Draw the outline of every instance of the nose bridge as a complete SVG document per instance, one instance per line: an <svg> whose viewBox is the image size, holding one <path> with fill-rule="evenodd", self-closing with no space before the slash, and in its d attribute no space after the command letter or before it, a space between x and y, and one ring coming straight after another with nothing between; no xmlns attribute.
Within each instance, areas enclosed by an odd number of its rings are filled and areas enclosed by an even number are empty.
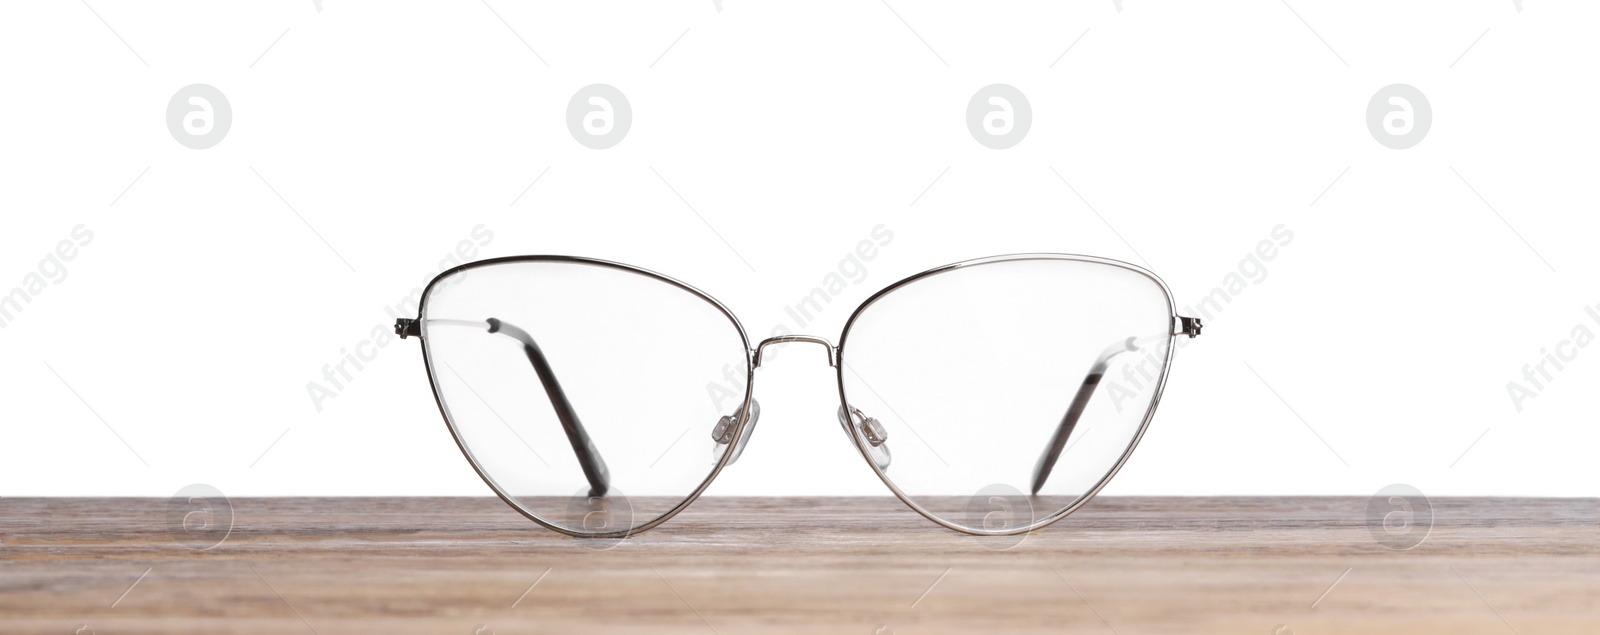
<svg viewBox="0 0 1600 635"><path fill-rule="evenodd" d="M754 367L761 367L763 352L768 345L773 344L796 342L802 342L818 344L824 347L827 352L829 367L837 367L837 349L825 338L807 335L787 335L771 337L761 341L757 346L754 357Z"/></svg>

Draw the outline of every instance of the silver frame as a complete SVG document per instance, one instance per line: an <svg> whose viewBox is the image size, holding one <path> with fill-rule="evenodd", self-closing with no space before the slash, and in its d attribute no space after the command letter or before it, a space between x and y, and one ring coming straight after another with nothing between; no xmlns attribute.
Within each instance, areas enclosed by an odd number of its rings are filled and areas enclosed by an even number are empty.
<svg viewBox="0 0 1600 635"><path fill-rule="evenodd" d="M753 396L755 364L748 334L735 315L722 303L699 289L673 278L638 267L599 259L567 256L514 256L489 259L463 264L440 273L424 289L418 310L424 363L436 403L454 440L475 471L500 499L530 520L548 529L571 536L583 538L623 538L658 526L682 511L696 500L728 463L745 432ZM573 531L541 519L508 494L486 473L463 441L439 391L439 382L432 363L427 342L427 322L422 320L432 291L438 283L456 273L482 267L519 262L554 262L611 268L645 276L673 285L698 297L716 307L736 328L741 338L747 369L746 389L734 436L710 473L686 499L660 516L641 525L620 531L600 533Z"/></svg>
<svg viewBox="0 0 1600 635"><path fill-rule="evenodd" d="M1167 351L1151 403L1137 432L1127 448L1104 477L1069 506L1027 526L1002 530L980 530L951 523L926 510L899 489L872 459L867 449L868 443L852 425L850 435L864 461L901 502L938 525L966 534L985 536L1015 535L1030 532L1060 520L1088 503L1122 468L1148 429L1162 397L1171 366L1180 320L1170 290L1161 278L1145 268L1117 260L1082 255L1039 253L1026 253L984 257L941 266L901 279L873 294L853 311L842 330L837 347L824 338L807 335L792 335L769 338L752 347L747 332L733 312L711 295L676 279L638 267L610 261L582 257L545 255L502 257L468 263L443 271L424 288L418 311L424 363L436 403L457 446L483 481L508 505L541 526L566 535L583 538L622 538L659 526L696 501L730 461L735 449L744 440L753 400L755 369L759 367L761 351L769 344L791 342L819 343L827 348L829 363L834 367L841 407L849 408L844 388L845 354L851 328L867 308L894 291L922 279L964 268L996 263L1035 260L1073 261L1113 266L1136 272L1153 281L1162 290L1167 302L1170 323L1165 344ZM440 394L438 378L427 346L427 322L421 320L435 285L454 274L476 268L519 262L556 262L610 268L641 275L676 286L713 305L734 325L743 342L747 371L746 388L733 439L706 478L685 500L661 515L641 525L616 532L592 533L573 531L541 519L505 492L481 467L470 449L466 446Z"/></svg>
<svg viewBox="0 0 1600 635"><path fill-rule="evenodd" d="M900 280L874 294L857 307L845 324L836 353L837 359L836 374L841 407L850 407L844 392L844 373L847 362L845 354L851 328L862 313L874 303L901 287L926 278L964 268L988 264L1033 260L1073 261L1108 265L1130 270L1143 275L1156 283L1166 298L1170 322L1167 330L1166 353L1160 378L1156 385L1152 400L1138 431L1122 455L1109 471L1090 490L1064 509L1023 527L992 531L975 529L948 522L920 506L898 488L869 455L866 441L855 426L851 426L851 436L864 460L885 485L906 505L936 524L963 533L980 536L999 536L1023 534L1053 524L1086 504L1120 471L1147 430L1161 399L1172 362L1176 329L1179 319L1170 289L1161 278L1145 268L1121 261L1091 256L1063 254L1027 253L994 256L964 261L931 269Z"/></svg>

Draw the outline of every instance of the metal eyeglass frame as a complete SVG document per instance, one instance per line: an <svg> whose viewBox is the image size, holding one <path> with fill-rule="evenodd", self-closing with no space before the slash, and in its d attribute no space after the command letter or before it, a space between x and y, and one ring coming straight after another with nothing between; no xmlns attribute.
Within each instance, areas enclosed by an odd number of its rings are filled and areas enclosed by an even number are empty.
<svg viewBox="0 0 1600 635"><path fill-rule="evenodd" d="M416 319L397 319L394 332L401 337L427 337L428 325L421 319L436 284L462 271L510 263L537 262L579 264L620 270L668 283L711 304L732 323L742 340L747 371L743 404L714 431L728 446L706 477L682 502L647 523L612 532L580 532L546 521L509 495L481 466L457 428L440 391L438 377L427 346L420 347L435 401L455 442L481 479L508 505L541 526L566 535L585 538L621 538L659 526L693 503L728 464L732 463L742 450L760 408L753 398L755 370L760 367L764 348L773 344L796 342L820 344L826 348L830 365L835 369L840 401L839 420L870 468L903 503L934 523L959 532L981 536L1017 535L1050 525L1085 505L1120 471L1147 430L1163 394L1173 356L1173 338L1180 335L1199 336L1203 325L1198 318L1178 316L1169 287L1151 271L1130 263L1092 256L1042 253L1027 253L986 257L940 266L899 280L873 294L852 312L835 347L825 338L808 335L789 335L766 338L752 347L746 330L731 310L710 295L679 280L635 266L584 257L542 255L502 257L468 263L443 271L424 288ZM1159 286L1166 301L1171 325L1165 340L1165 359L1148 408L1131 442L1104 476L1069 506L1024 526L993 530L972 528L947 521L921 506L897 487L886 474L887 452L882 465L869 450L883 444L870 425L877 423L850 406L844 393L845 352L852 326L867 308L897 289L924 278L975 265L1026 260L1075 261L1113 266L1141 274ZM534 339L520 328L491 317L482 322L488 333L500 333L520 342L566 432L590 486L590 496L603 496L609 488L606 466L566 398L555 375ZM1094 363L1034 469L1033 493L1042 486L1099 381L1111 356L1135 349L1131 340L1112 344ZM478 322L455 320L428 320L450 322L452 326L478 326ZM733 429L730 437L725 429L730 423ZM863 423L852 425L857 414Z"/></svg>

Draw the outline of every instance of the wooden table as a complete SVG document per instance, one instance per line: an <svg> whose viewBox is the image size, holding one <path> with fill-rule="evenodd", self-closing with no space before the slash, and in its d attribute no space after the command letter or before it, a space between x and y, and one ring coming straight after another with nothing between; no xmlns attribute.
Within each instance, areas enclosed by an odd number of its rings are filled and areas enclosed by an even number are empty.
<svg viewBox="0 0 1600 635"><path fill-rule="evenodd" d="M611 632L912 634L948 632L1013 633L1208 633L1306 635L1317 633L1600 633L1600 499L1434 499L1434 527L1424 543L1403 552L1379 544L1368 527L1366 498L1104 498L1007 550L937 527L890 498L704 498L666 525L613 545L568 538L536 527L495 499L427 498L233 499L233 532L217 547L199 552L180 543L164 499L0 499L0 633L379 633L482 634Z"/></svg>

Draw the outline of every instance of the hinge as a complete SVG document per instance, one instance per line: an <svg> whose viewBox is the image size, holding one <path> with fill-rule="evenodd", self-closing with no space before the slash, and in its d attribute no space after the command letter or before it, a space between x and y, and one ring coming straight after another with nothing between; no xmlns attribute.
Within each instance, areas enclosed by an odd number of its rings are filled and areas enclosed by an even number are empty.
<svg viewBox="0 0 1600 635"><path fill-rule="evenodd" d="M415 319L400 318L396 320L394 332L403 339L409 336L413 336L420 337L420 321Z"/></svg>
<svg viewBox="0 0 1600 635"><path fill-rule="evenodd" d="M1174 335L1188 335L1191 339L1196 337L1201 334L1203 325L1201 319L1197 318L1179 316L1180 326L1180 330Z"/></svg>

